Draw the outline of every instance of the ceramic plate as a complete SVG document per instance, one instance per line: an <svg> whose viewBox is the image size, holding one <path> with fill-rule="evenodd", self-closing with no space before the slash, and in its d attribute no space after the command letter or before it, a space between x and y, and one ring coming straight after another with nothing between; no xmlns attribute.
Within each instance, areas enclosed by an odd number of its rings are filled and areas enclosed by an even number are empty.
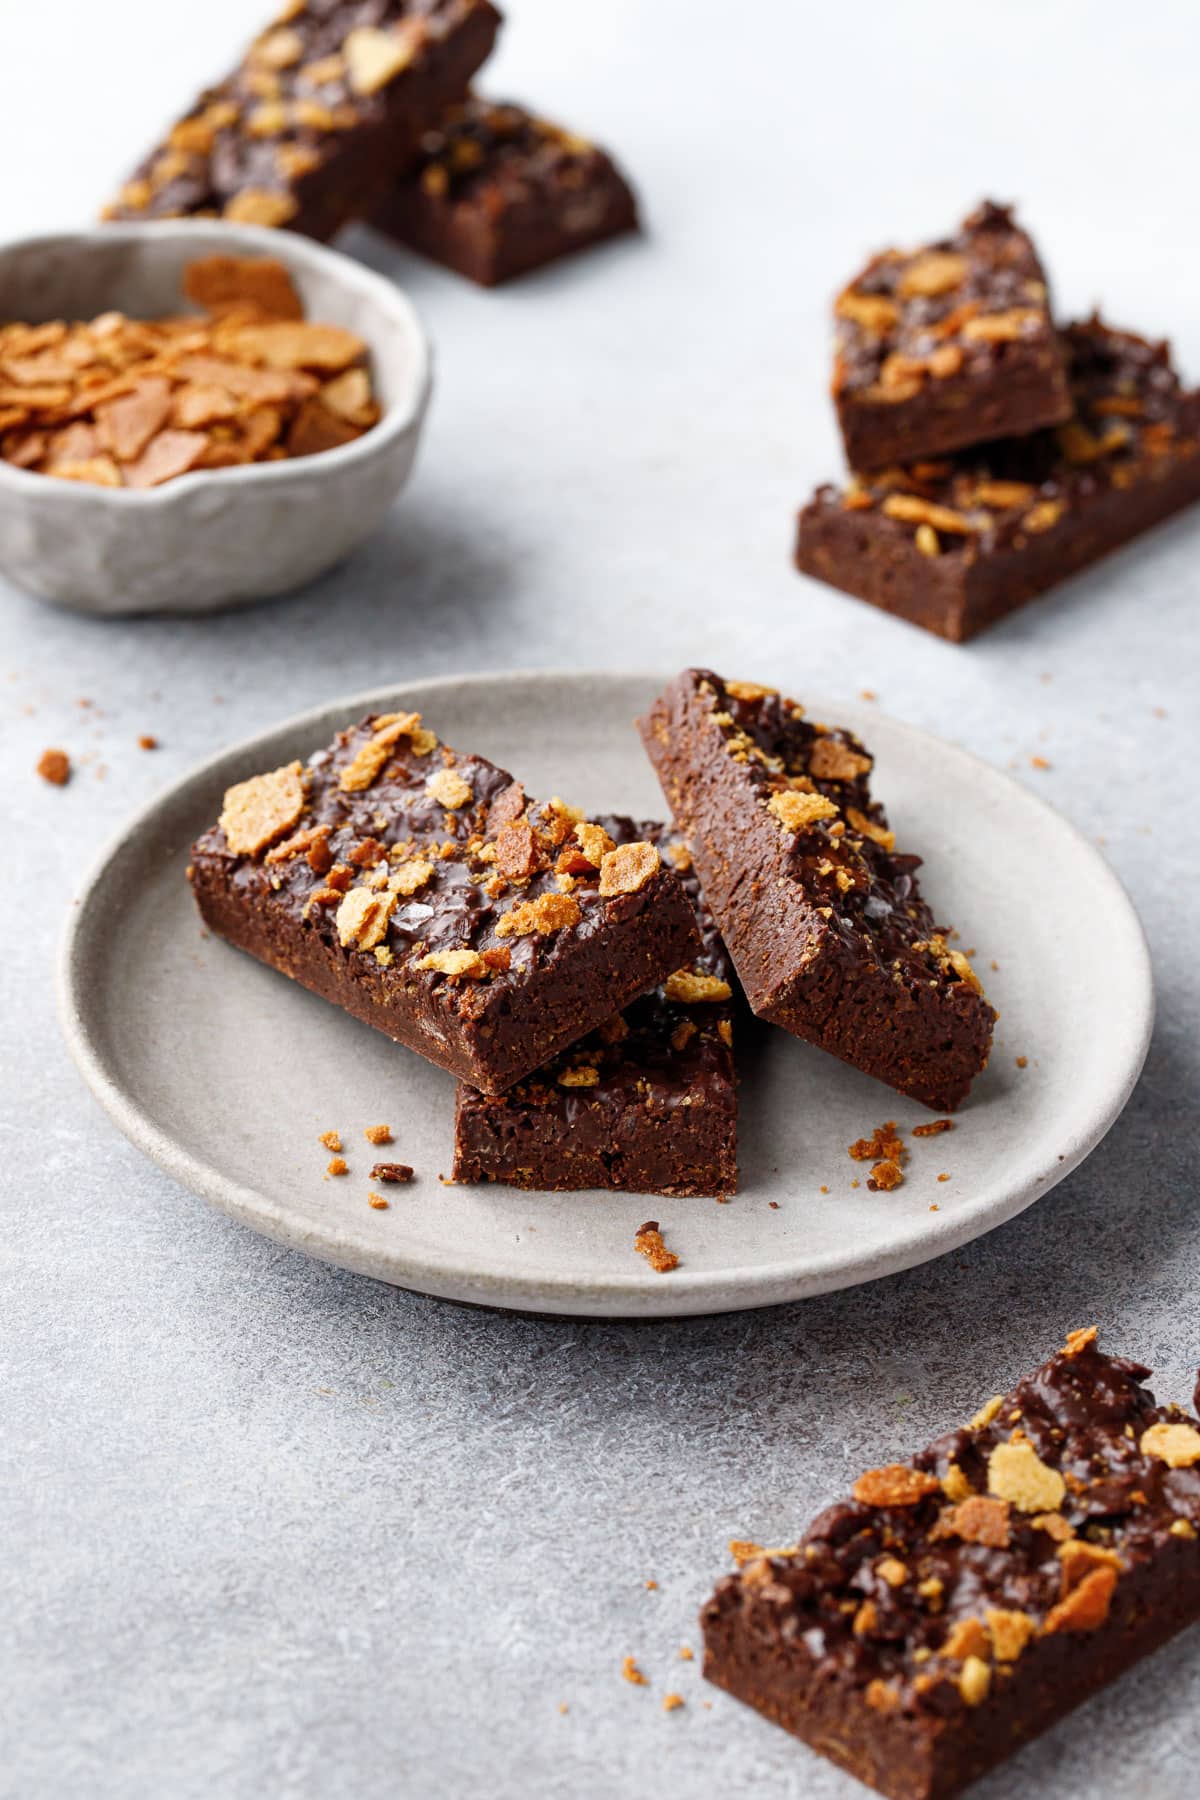
<svg viewBox="0 0 1200 1800"><path fill-rule="evenodd" d="M590 810L659 815L663 801L630 722L662 685L649 676L520 674L406 684L351 698L287 722L207 762L140 813L102 858L73 909L60 967L60 1011L69 1046L88 1083L122 1131L171 1176L260 1232L357 1272L439 1296L522 1309L606 1316L667 1316L772 1304L865 1281L946 1253L1009 1219L1047 1192L1097 1144L1125 1104L1145 1057L1154 1008L1145 939L1128 898L1095 849L1047 805L970 754L866 707L803 695L810 712L857 728L877 756L876 783L901 844L926 858L923 882L937 918L956 922L1001 1016L991 1065L949 1134L914 1140L903 1186L873 1194L846 1146L888 1118L905 1130L930 1114L781 1031L753 1026L742 1041L741 1192L728 1203L592 1193L559 1195L441 1184L450 1171L454 1080L216 939L203 936L184 876L189 843L216 817L227 785L315 749L367 710L419 710L450 743L485 754L517 773L532 793L559 793ZM369 1165L381 1153L414 1164L418 1178L379 1212L367 1205ZM658 1276L632 1248L637 1226L654 1216L681 1265ZM328 1179L320 1133L340 1131L352 1174ZM379 1121L392 1125L395 1147L377 1153L362 1134Z"/></svg>

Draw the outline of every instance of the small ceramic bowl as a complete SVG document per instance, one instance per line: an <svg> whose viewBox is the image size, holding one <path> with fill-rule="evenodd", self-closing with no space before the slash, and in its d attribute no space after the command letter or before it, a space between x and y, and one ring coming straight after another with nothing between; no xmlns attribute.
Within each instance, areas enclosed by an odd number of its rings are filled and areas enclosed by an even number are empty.
<svg viewBox="0 0 1200 1800"><path fill-rule="evenodd" d="M332 566L377 528L410 474L431 386L431 352L415 309L394 285L346 257L290 233L191 219L143 225L107 225L78 232L23 240L0 248L0 320L88 319L111 309L146 318L193 310L181 295L185 264L214 253L275 257L287 265L311 320L345 326L366 340L382 418L376 426L346 445L308 457L189 473L149 490L112 489L55 479L0 462L0 571L37 595L97 614L202 611L251 601L301 586Z"/></svg>

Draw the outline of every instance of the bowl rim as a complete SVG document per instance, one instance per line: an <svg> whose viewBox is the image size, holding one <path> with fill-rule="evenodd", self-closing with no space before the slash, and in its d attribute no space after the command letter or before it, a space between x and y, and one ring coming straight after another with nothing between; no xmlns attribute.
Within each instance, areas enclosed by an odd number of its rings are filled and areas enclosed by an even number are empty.
<svg viewBox="0 0 1200 1800"><path fill-rule="evenodd" d="M314 461L330 471L375 458L420 425L432 386L432 347L419 313L403 288L342 252L288 231L213 219L180 219L135 223L115 223L41 233L0 243L0 282L9 256L42 246L67 247L84 257L95 247L116 241L203 239L214 245L223 239L231 252L267 254L289 266L321 272L347 289L357 289L401 325L415 353L405 392L385 411L379 422L353 441L307 457L188 472L151 489L111 488L97 484L55 481L40 472L21 469L0 458L0 488L16 495L55 492L64 507L103 504L140 508L167 507L180 502L199 487L207 491L249 489L294 478L298 464L309 474Z"/></svg>

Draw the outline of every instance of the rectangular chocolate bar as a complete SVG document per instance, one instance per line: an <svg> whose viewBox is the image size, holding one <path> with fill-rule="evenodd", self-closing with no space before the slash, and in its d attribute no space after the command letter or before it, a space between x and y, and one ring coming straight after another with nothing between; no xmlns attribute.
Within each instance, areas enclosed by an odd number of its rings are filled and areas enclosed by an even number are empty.
<svg viewBox="0 0 1200 1800"><path fill-rule="evenodd" d="M510 103L497 103L472 95L452 106L423 138L419 164L385 193L371 214L371 223L399 242L485 286L494 286L578 249L637 227L636 202L628 185L610 157L597 146Z"/></svg>
<svg viewBox="0 0 1200 1800"><path fill-rule="evenodd" d="M534 804L508 773L481 757L460 757L410 714L371 715L310 758L239 783L227 792L220 821L194 845L189 875L202 916L211 930L485 1092L501 1093L699 953L700 939L687 895L649 842L612 846L605 834L559 800Z"/></svg>
<svg viewBox="0 0 1200 1800"><path fill-rule="evenodd" d="M907 1462L870 1470L787 1551L764 1551L719 1585L702 1613L705 1675L892 1800L947 1800L1200 1616L1200 1432L1196 1419L1177 1407L1159 1407L1143 1384L1149 1369L1100 1352L1088 1330L1071 1333L1064 1349L973 1418Z"/></svg>
<svg viewBox="0 0 1200 1800"><path fill-rule="evenodd" d="M1064 331L1076 415L1059 429L991 444L942 461L914 461L856 479L846 488L822 487L799 516L796 562L800 570L953 641L965 640L1050 587L1200 498L1200 391L1184 391L1170 364L1169 347L1112 328L1095 316Z"/></svg>
<svg viewBox="0 0 1200 1800"><path fill-rule="evenodd" d="M289 0L272 25L253 42L236 71L200 98L124 185L105 217L137 221L200 215L293 230L327 240L415 161L422 134L463 90L492 47L501 17L489 0Z"/></svg>
<svg viewBox="0 0 1200 1800"><path fill-rule="evenodd" d="M732 1046L732 968L701 893L686 845L676 832L657 824L614 815L596 821L615 846L646 840L674 868L695 910L703 946L699 956L532 1075L498 1096L485 1096L463 1082L458 1091L453 1178L467 1182L490 1180L533 1189L562 1190L597 1188L682 1196L729 1194L737 1189L737 1095Z"/></svg>
<svg viewBox="0 0 1200 1800"><path fill-rule="evenodd" d="M1045 275L1029 236L1014 223L1011 209L986 202L950 237L915 252L889 250L875 257L837 298L833 397L850 467L863 470L935 455L983 441L1026 433L1068 419L1071 407L1063 360L1050 312Z"/></svg>
<svg viewBox="0 0 1200 1800"><path fill-rule="evenodd" d="M950 946L921 895L916 878L920 857L898 853L884 811L870 793L871 756L848 730L805 721L802 708L771 689L691 668L675 679L639 727L676 822L689 844L705 895L754 1012L941 1112L959 1105L987 1061L995 1017L966 956Z"/></svg>

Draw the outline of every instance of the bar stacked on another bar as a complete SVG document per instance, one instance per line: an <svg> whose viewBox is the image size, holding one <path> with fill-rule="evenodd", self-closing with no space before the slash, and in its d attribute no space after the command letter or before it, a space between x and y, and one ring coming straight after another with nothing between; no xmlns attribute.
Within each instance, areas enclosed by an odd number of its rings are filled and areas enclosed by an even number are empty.
<svg viewBox="0 0 1200 1800"><path fill-rule="evenodd" d="M1185 392L1170 364L1168 346L1113 329L1095 317L1064 330L1075 416L1057 429L980 446L943 460L916 460L855 478L845 488L823 487L800 514L796 558L799 569L956 642L964 639L1200 498L1200 391Z"/></svg>
<svg viewBox="0 0 1200 1800"><path fill-rule="evenodd" d="M466 1182L490 1180L528 1188L555 1190L603 1188L681 1196L724 1195L737 1190L737 1096L733 1060L731 967L682 839L669 828L613 815L597 822L615 845L648 840L675 870L695 910L703 945L699 956L525 1080L494 1097L461 1083L457 1103L454 1178Z"/></svg>
<svg viewBox="0 0 1200 1800"><path fill-rule="evenodd" d="M492 48L501 17L489 0L290 0L271 27L256 39L235 71L197 101L123 187L106 217L137 221L199 215L291 229L322 240L330 237L416 161L422 135L462 93Z"/></svg>
<svg viewBox="0 0 1200 1800"><path fill-rule="evenodd" d="M513 103L497 103L472 95L449 109L423 139L418 167L393 185L373 210L370 223L399 242L485 286L492 286L637 226L636 202L629 186L606 151Z"/></svg>
<svg viewBox="0 0 1200 1800"><path fill-rule="evenodd" d="M754 1012L939 1111L958 1106L987 1062L995 1016L965 955L949 945L922 896L915 876L921 858L898 853L883 810L870 793L871 756L849 731L804 720L802 708L769 688L691 668L672 682L638 727L675 820L690 846L705 895Z"/></svg>
<svg viewBox="0 0 1200 1800"><path fill-rule="evenodd" d="M230 788L219 823L194 845L189 875L202 916L215 932L485 1092L502 1092L698 955L702 948L689 898L649 841L612 845L605 833L563 802L532 803L509 774L482 758L457 756L411 713L372 716L340 733L330 748Z"/></svg>
<svg viewBox="0 0 1200 1800"><path fill-rule="evenodd" d="M898 461L941 454L985 439L1015 436L1065 421L1072 411L1061 349L1049 309L1046 277L1029 236L1013 222L1012 209L985 202L951 237L912 253L890 250L874 258L837 299L833 392L848 462L853 469L873 469Z"/></svg>
<svg viewBox="0 0 1200 1800"><path fill-rule="evenodd" d="M702 1613L706 1676L893 1800L946 1800L1200 1616L1200 1426L1176 1407L1159 1407L1145 1386L1146 1367L1099 1352L1094 1329L1071 1333L1064 1349L958 1429L906 1462L870 1470L855 1483L852 1498L829 1507L792 1550L764 1551L719 1585Z"/></svg>

